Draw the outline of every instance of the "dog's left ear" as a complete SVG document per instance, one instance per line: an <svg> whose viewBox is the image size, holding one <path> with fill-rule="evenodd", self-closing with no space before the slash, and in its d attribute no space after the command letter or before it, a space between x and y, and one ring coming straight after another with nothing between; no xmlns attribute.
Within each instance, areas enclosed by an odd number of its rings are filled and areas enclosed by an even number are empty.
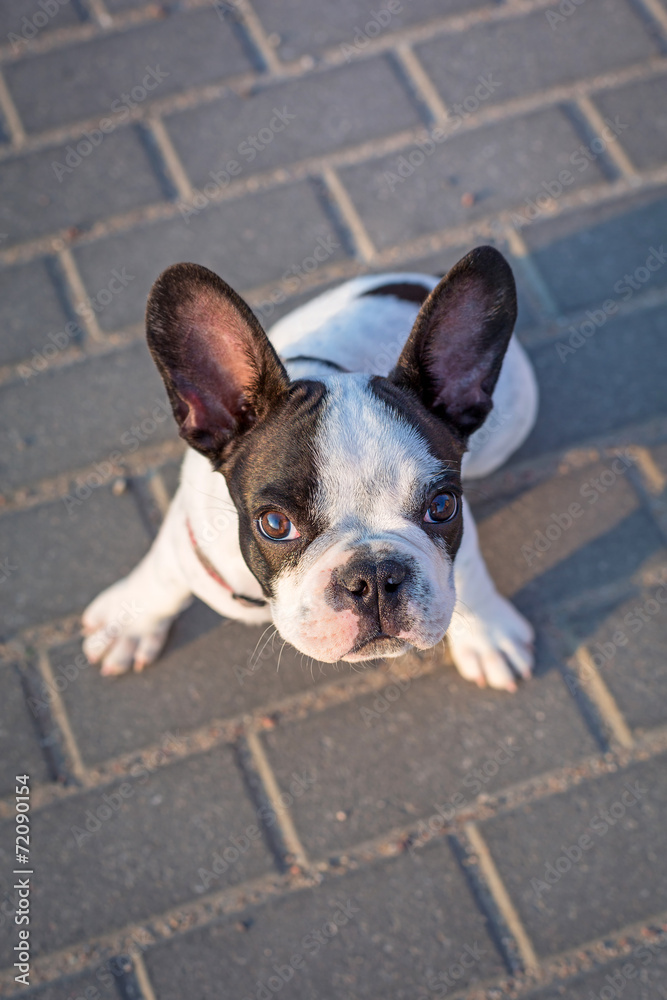
<svg viewBox="0 0 667 1000"><path fill-rule="evenodd" d="M186 263L172 266L160 275L150 293L146 314L146 324L148 345L165 384L181 436L194 448L218 464L228 457L234 445L286 397L290 380L261 326L248 306L223 280L205 267Z"/></svg>
<svg viewBox="0 0 667 1000"><path fill-rule="evenodd" d="M427 408L446 421L461 437L466 438L481 426L492 407L492 395L516 319L516 289L511 269L502 254L491 246L482 246L470 252L453 267L424 302L396 366L388 377L395 384L417 393Z"/></svg>

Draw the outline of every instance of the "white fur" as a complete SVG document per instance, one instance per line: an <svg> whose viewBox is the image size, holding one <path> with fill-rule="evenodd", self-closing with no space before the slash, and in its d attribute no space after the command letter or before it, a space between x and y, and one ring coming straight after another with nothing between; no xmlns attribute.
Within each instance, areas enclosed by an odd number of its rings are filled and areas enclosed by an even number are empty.
<svg viewBox="0 0 667 1000"><path fill-rule="evenodd" d="M417 281L430 290L438 281L432 276L398 273L354 279L312 301L279 321L270 334L292 377L323 377L329 389L328 411L316 449L321 458L319 502L324 506L332 528L308 548L299 568L278 578L273 608L249 608L238 603L206 572L192 548L186 525L186 514L202 551L235 591L261 599L261 587L245 564L238 541L238 518L222 475L213 472L204 456L189 450L183 464L180 486L152 549L132 573L99 596L84 613L85 651L91 661L102 661L102 673L121 673L132 666L139 670L158 656L171 622L195 595L225 616L255 624L274 620L282 635L302 650L329 662L343 656L354 642L357 625L352 612L334 615L321 598L332 569L341 566L361 539L377 546L390 543L408 554L419 554L424 578L439 596L431 608L414 606L414 627L404 637L407 643L426 649L440 639L451 621L448 637L453 658L462 675L478 683L511 690L516 686L510 665L523 677L532 669L532 628L494 588L480 553L473 518L465 507L463 540L452 569L449 559L404 514L410 491L442 471L419 434L391 414L366 387L368 374L387 374L396 361L419 309L416 304L378 297L356 298L362 292L389 282ZM485 475L501 465L528 435L537 411L537 389L530 362L513 337L494 394L494 412L472 439L462 467L466 479ZM360 375L331 377L331 369L316 362L289 362L301 355L328 360Z"/></svg>

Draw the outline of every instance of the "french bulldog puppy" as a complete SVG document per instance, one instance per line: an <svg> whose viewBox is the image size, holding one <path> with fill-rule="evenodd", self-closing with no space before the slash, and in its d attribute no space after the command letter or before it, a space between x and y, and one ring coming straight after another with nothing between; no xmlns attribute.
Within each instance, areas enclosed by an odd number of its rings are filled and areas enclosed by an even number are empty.
<svg viewBox="0 0 667 1000"><path fill-rule="evenodd" d="M222 615L256 625L272 621L280 636L309 657L325 662L370 660L434 646L447 634L451 654L460 674L478 684L511 691L532 672L533 628L495 588L480 553L474 521L462 493L462 481L486 475L501 465L529 434L537 412L537 388L530 362L512 333L516 316L516 289L510 266L495 248L479 247L460 260L443 279L416 273L382 274L353 279L282 318L267 336L247 304L213 272L194 264L173 265L156 280L147 305L147 342L165 384L179 431L188 444L180 485L152 548L131 574L94 599L83 616L86 655L109 675L143 668L158 657L172 622L196 595Z"/></svg>

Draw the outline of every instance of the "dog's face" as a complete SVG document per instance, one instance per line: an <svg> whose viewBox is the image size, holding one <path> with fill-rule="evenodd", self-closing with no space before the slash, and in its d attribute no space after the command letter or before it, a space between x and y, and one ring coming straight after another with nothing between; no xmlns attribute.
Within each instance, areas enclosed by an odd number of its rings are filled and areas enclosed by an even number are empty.
<svg viewBox="0 0 667 1000"><path fill-rule="evenodd" d="M459 262L425 301L395 369L385 378L346 374L292 383L247 305L213 273L194 265L176 265L160 277L151 294L147 311L148 343L164 379L182 436L224 474L239 514L240 542L244 557L268 598L279 633L297 649L323 662L364 660L401 653L410 646L427 649L443 638L454 608L453 560L462 536L460 465L468 436L484 422L516 316L516 301L512 273L499 252L481 247Z"/></svg>
<svg viewBox="0 0 667 1000"><path fill-rule="evenodd" d="M239 454L227 479L240 516L240 535L244 558L270 597L274 621L281 635L298 649L322 661L359 660L400 653L410 645L427 649L442 638L453 609L452 559L461 538L460 461L463 449L453 434L410 406L413 400L386 380L342 374L319 382L294 382L286 402Z"/></svg>

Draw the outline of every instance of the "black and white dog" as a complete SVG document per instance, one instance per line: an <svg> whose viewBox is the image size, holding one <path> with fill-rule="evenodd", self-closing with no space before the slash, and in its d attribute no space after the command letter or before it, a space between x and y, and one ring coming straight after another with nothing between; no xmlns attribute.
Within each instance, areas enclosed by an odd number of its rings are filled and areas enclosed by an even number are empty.
<svg viewBox="0 0 667 1000"><path fill-rule="evenodd" d="M171 623L195 595L224 616L253 624L273 622L280 636L319 662L362 661L432 647L448 632L450 651L461 675L480 684L514 691L517 676L528 677L532 668L533 629L494 588L479 550L475 525L462 494L462 480L483 476L500 466L528 435L537 413L537 389L531 365L512 333L516 315L516 289L510 267L498 250L482 246L465 256L442 280L413 272L354 278L281 319L268 338L246 303L214 273L192 263L172 266L154 284L147 307L147 341L165 383L181 435L188 444L180 486L152 549L130 575L101 594L84 612L85 654L108 675L141 669L159 655Z"/></svg>

